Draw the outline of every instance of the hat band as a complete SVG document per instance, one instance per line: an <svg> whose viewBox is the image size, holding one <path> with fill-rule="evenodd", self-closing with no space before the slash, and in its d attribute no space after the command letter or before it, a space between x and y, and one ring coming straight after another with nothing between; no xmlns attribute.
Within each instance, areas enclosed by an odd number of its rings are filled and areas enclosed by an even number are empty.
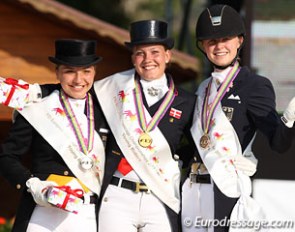
<svg viewBox="0 0 295 232"><path fill-rule="evenodd" d="M64 56L59 55L55 56L56 59L63 60L92 60L96 58L98 56L94 55L90 55L76 56Z"/></svg>
<svg viewBox="0 0 295 232"><path fill-rule="evenodd" d="M75 66L78 65L85 65L90 64L96 61L101 60L101 57L94 55L90 55L86 56L60 56L52 57L53 59L51 60L55 62L54 63L66 64Z"/></svg>
<svg viewBox="0 0 295 232"><path fill-rule="evenodd" d="M174 44L174 40L171 38L166 38L164 39L160 38L156 38L148 37L150 38L138 39L134 40L136 39L131 40L131 42L125 42L125 45L130 48L131 47L136 45L153 44L161 44L165 46L169 49L173 48Z"/></svg>

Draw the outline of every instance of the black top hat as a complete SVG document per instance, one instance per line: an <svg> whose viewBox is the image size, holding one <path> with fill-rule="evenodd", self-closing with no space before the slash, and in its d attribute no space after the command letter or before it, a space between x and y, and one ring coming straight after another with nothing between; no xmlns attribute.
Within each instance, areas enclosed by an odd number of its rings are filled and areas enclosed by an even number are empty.
<svg viewBox="0 0 295 232"><path fill-rule="evenodd" d="M78 66L88 66L93 65L99 62L102 58L96 55L96 41L92 40L65 39L55 40L55 57L48 57L49 60L54 63L59 65Z"/></svg>
<svg viewBox="0 0 295 232"><path fill-rule="evenodd" d="M132 49L132 47L136 45L151 44L160 44L164 45L167 49L169 49L173 48L174 44L174 40L172 38L168 38L167 35L167 30L168 24L165 22L157 20L142 20L144 21L139 21L131 23L130 35L131 41L132 42L125 42L125 44L128 48Z"/></svg>

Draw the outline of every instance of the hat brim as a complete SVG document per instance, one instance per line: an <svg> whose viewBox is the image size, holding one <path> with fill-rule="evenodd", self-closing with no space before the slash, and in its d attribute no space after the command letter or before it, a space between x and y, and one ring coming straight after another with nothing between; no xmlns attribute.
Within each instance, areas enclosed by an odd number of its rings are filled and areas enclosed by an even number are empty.
<svg viewBox="0 0 295 232"><path fill-rule="evenodd" d="M48 57L49 61L50 61L55 64L60 65L64 65L76 67L89 66L94 65L98 63L102 60L102 57L97 56L97 57L90 59L92 60L80 58L70 58L62 60L55 57L50 57L52 56Z"/></svg>
<svg viewBox="0 0 295 232"><path fill-rule="evenodd" d="M143 40L139 41L127 42L124 43L127 48L131 50L132 50L133 47L139 45L145 45L156 44L160 44L164 46L168 49L172 49L174 46L174 40L172 38L169 38L165 39L151 39Z"/></svg>

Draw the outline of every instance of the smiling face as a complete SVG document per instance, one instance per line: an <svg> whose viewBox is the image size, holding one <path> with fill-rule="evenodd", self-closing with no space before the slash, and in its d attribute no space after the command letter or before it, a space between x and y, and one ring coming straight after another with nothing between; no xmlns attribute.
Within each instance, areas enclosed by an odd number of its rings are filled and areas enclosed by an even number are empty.
<svg viewBox="0 0 295 232"><path fill-rule="evenodd" d="M77 99L81 99L85 98L87 92L89 91L93 84L95 75L95 66L83 67L74 67L62 65L61 65L56 68L56 73L58 81L59 80L63 90L69 97Z"/></svg>
<svg viewBox="0 0 295 232"><path fill-rule="evenodd" d="M170 50L166 50L164 46L162 45L139 45L133 47L132 61L139 76L148 81L158 79L162 77L164 73L166 68L166 64L170 61L171 57L171 52Z"/></svg>
<svg viewBox="0 0 295 232"><path fill-rule="evenodd" d="M202 46L209 60L214 64L218 66L226 66L228 65L233 61L237 54L238 50L242 44L243 42L243 37L241 36L235 36L233 37L229 37L217 39L213 39L203 40L202 42Z"/></svg>

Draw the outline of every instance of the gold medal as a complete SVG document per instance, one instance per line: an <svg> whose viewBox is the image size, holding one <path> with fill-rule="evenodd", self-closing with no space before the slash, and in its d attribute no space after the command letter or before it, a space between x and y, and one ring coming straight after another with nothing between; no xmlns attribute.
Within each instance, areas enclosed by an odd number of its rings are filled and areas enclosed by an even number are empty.
<svg viewBox="0 0 295 232"><path fill-rule="evenodd" d="M152 138L148 135L150 134L144 133L142 133L139 137L138 142L140 146L145 148L151 145L152 143Z"/></svg>
<svg viewBox="0 0 295 232"><path fill-rule="evenodd" d="M204 134L201 138L200 140L200 144L201 148L206 149L209 147L210 143L210 138L208 134Z"/></svg>

